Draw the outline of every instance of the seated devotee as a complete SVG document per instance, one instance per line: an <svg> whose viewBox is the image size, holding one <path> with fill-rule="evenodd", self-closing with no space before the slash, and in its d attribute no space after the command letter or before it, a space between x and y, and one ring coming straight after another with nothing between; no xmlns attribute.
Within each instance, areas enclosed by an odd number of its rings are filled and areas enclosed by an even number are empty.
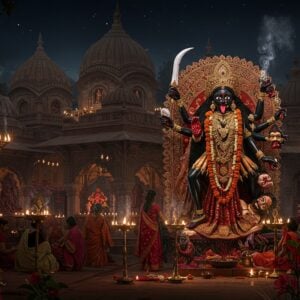
<svg viewBox="0 0 300 300"><path fill-rule="evenodd" d="M283 230L281 239L278 244L278 253L277 266L280 270L284 270L286 271L292 268L291 260L289 256L289 252L290 252L288 244L289 240L300 242L300 238L297 232L298 227L298 223L295 219L291 219L290 224L289 222ZM254 265L256 266L270 268L274 267L275 261L275 255L273 250L262 252L255 252L252 254L253 260Z"/></svg>
<svg viewBox="0 0 300 300"><path fill-rule="evenodd" d="M84 239L82 233L79 228L74 217L71 216L66 219L67 230L65 234L53 247L53 252L60 264L63 269L67 271L79 271L82 269L85 259L85 244Z"/></svg>
<svg viewBox="0 0 300 300"><path fill-rule="evenodd" d="M111 246L112 248L112 240L108 223L104 217L101 213L102 208L100 204L97 203L92 206L92 214L88 216L85 226L85 236L87 256L87 265L93 267L100 267L106 265L110 262L108 255L108 251Z"/></svg>
<svg viewBox="0 0 300 300"><path fill-rule="evenodd" d="M8 247L6 241L6 234L8 230L8 221L2 218L0 218L0 267L5 268L10 268L14 267L14 266L16 247Z"/></svg>
<svg viewBox="0 0 300 300"><path fill-rule="evenodd" d="M88 198L87 208L87 212L90 213L90 212L92 205L96 204L100 204L104 210L108 208L107 199L107 198L104 194L99 187L97 187L95 192L92 193Z"/></svg>
<svg viewBox="0 0 300 300"><path fill-rule="evenodd" d="M59 265L56 259L52 253L51 248L49 242L45 240L42 230L39 230L39 234L37 234L37 223L33 222L32 221L30 229L26 229L22 235L17 247L16 258L15 264L16 270L26 272L38 271L44 273L52 273L58 271ZM38 240L38 246L36 250L36 244ZM36 263L36 254L37 256L37 266Z"/></svg>

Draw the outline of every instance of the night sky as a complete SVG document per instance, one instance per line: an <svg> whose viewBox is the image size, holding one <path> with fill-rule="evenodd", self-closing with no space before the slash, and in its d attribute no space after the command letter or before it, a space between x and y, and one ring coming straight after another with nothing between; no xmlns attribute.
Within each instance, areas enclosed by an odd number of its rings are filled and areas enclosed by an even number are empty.
<svg viewBox="0 0 300 300"><path fill-rule="evenodd" d="M279 24L279 29L284 31L279 36L289 39L289 45L277 50L275 60L271 63L270 72L276 82L284 82L295 57L300 57L300 1L241 1L157 0L119 0L123 27L130 36L141 44L149 53L155 65L157 73L165 62L172 60L177 52L187 47L194 46L196 50L187 54L182 64L189 63L198 59L205 54L205 48L209 38L213 48L213 54L221 54L241 57L259 63L258 46L258 38L261 32L264 16L267 16ZM74 80L78 80L79 68L85 52L91 45L105 34L111 27L112 17L116 4L115 0L77 0L73 1L53 0L49 1L41 0L15 0L16 5L10 16L4 14L0 15L0 34L1 38L0 57L0 82L7 81L19 65L31 56L35 50L38 33L42 33L47 54ZM286 35L285 30L290 31Z"/></svg>

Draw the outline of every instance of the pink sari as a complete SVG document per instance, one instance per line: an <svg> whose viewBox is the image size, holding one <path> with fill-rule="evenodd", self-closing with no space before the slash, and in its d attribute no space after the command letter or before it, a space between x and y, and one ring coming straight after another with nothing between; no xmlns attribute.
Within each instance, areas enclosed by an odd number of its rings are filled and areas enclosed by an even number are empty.
<svg viewBox="0 0 300 300"><path fill-rule="evenodd" d="M67 240L65 244L67 243L71 244L74 251L70 251L70 249L64 245L63 247L53 247L53 252L54 254L63 266L65 268L69 270L73 270L78 271L82 269L85 259L85 247L83 235L77 225L72 228L69 231L67 236Z"/></svg>
<svg viewBox="0 0 300 300"><path fill-rule="evenodd" d="M158 221L160 209L159 205L154 202L148 212L142 210L141 214L138 239L137 254L141 258L144 269L149 269L153 271L157 271L160 267L162 263L162 244L159 229L159 223Z"/></svg>

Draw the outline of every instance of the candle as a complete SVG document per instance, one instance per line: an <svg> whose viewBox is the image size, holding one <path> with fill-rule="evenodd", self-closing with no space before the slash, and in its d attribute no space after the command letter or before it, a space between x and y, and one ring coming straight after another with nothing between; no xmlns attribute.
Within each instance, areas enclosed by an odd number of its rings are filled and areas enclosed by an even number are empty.
<svg viewBox="0 0 300 300"><path fill-rule="evenodd" d="M125 225L127 220L126 221L126 217L124 217L123 222L124 226Z"/></svg>
<svg viewBox="0 0 300 300"><path fill-rule="evenodd" d="M269 276L269 272L266 272L265 275L266 278L270 277Z"/></svg>
<svg viewBox="0 0 300 300"><path fill-rule="evenodd" d="M136 280L138 281L139 280L139 276L137 274L136 276Z"/></svg>
<svg viewBox="0 0 300 300"><path fill-rule="evenodd" d="M287 223L290 223L290 218L288 218L287 221Z"/></svg>
<svg viewBox="0 0 300 300"><path fill-rule="evenodd" d="M183 219L182 221L182 225L185 225L185 221Z"/></svg>
<svg viewBox="0 0 300 300"><path fill-rule="evenodd" d="M267 219L266 222L266 224L270 224L270 219Z"/></svg>
<svg viewBox="0 0 300 300"><path fill-rule="evenodd" d="M4 214L0 213L0 217L4 216L2 215Z"/></svg>
<svg viewBox="0 0 300 300"><path fill-rule="evenodd" d="M166 219L165 221L165 225L168 225L168 221Z"/></svg>
<svg viewBox="0 0 300 300"><path fill-rule="evenodd" d="M281 218L279 218L278 222L279 220L279 224L282 224L283 223L283 219Z"/></svg>
<svg viewBox="0 0 300 300"><path fill-rule="evenodd" d="M250 277L254 277L254 271L251 267L249 274Z"/></svg>
<svg viewBox="0 0 300 300"><path fill-rule="evenodd" d="M265 224L266 223L264 219L262 222L262 224Z"/></svg>

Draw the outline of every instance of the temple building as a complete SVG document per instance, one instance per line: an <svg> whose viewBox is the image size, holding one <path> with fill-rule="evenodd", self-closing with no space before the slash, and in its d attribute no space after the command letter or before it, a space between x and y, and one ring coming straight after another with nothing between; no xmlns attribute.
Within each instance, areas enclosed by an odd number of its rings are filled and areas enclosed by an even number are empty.
<svg viewBox="0 0 300 300"><path fill-rule="evenodd" d="M290 72L288 81L281 91L280 95L282 99L282 107L287 107L287 116L284 122L285 124L285 132L288 136L288 140L282 148L281 159L282 157L281 166L281 200L280 198L282 212L286 215L289 216L295 215L297 208L300 204L299 196L300 194L300 162L299 158L300 150L300 65L298 60L296 59Z"/></svg>
<svg viewBox="0 0 300 300"><path fill-rule="evenodd" d="M78 99L73 99L71 83L62 70L49 58L43 45L42 35L38 38L37 48L32 56L17 69L10 82L9 97L1 96L0 118L4 120L7 131L12 134L14 140L2 149L0 165L0 180L2 184L0 212L12 213L20 208L29 208L36 197L41 194L50 210L56 213L72 214L85 211L88 197L98 186L107 197L111 211L125 212L138 211L143 200L143 190L153 188L158 192L158 200L162 201L163 195L162 172L162 138L159 117L155 111L157 85L153 64L147 52L123 30L118 8L115 13L112 28L86 51L81 64L79 78L77 83ZM72 102L78 102L78 109L72 109Z"/></svg>
<svg viewBox="0 0 300 300"><path fill-rule="evenodd" d="M29 208L36 197L42 195L50 210L56 213L70 214L84 212L88 197L99 187L107 197L111 211L127 213L131 211L138 211L143 200L143 192L148 188L156 189L158 202L163 205L164 194L162 132L159 116L155 110L157 103L156 95L158 86L155 77L154 66L148 53L139 43L131 38L122 27L119 9L117 7L111 29L100 39L90 46L82 58L77 85L78 96L74 99L71 82L63 71L48 56L40 34L34 54L18 68L11 78L8 97L0 94L0 119L4 121L0 126L12 134L14 140L1 150L0 171L0 212L12 213L21 208ZM281 91L282 106L288 108L288 116L285 122L285 132L290 137L282 149L281 198L281 211L287 216L295 214L300 192L300 118L300 73L299 62L296 60L288 81ZM211 47L208 43L207 56L211 56ZM75 102L77 109L73 108Z"/></svg>

